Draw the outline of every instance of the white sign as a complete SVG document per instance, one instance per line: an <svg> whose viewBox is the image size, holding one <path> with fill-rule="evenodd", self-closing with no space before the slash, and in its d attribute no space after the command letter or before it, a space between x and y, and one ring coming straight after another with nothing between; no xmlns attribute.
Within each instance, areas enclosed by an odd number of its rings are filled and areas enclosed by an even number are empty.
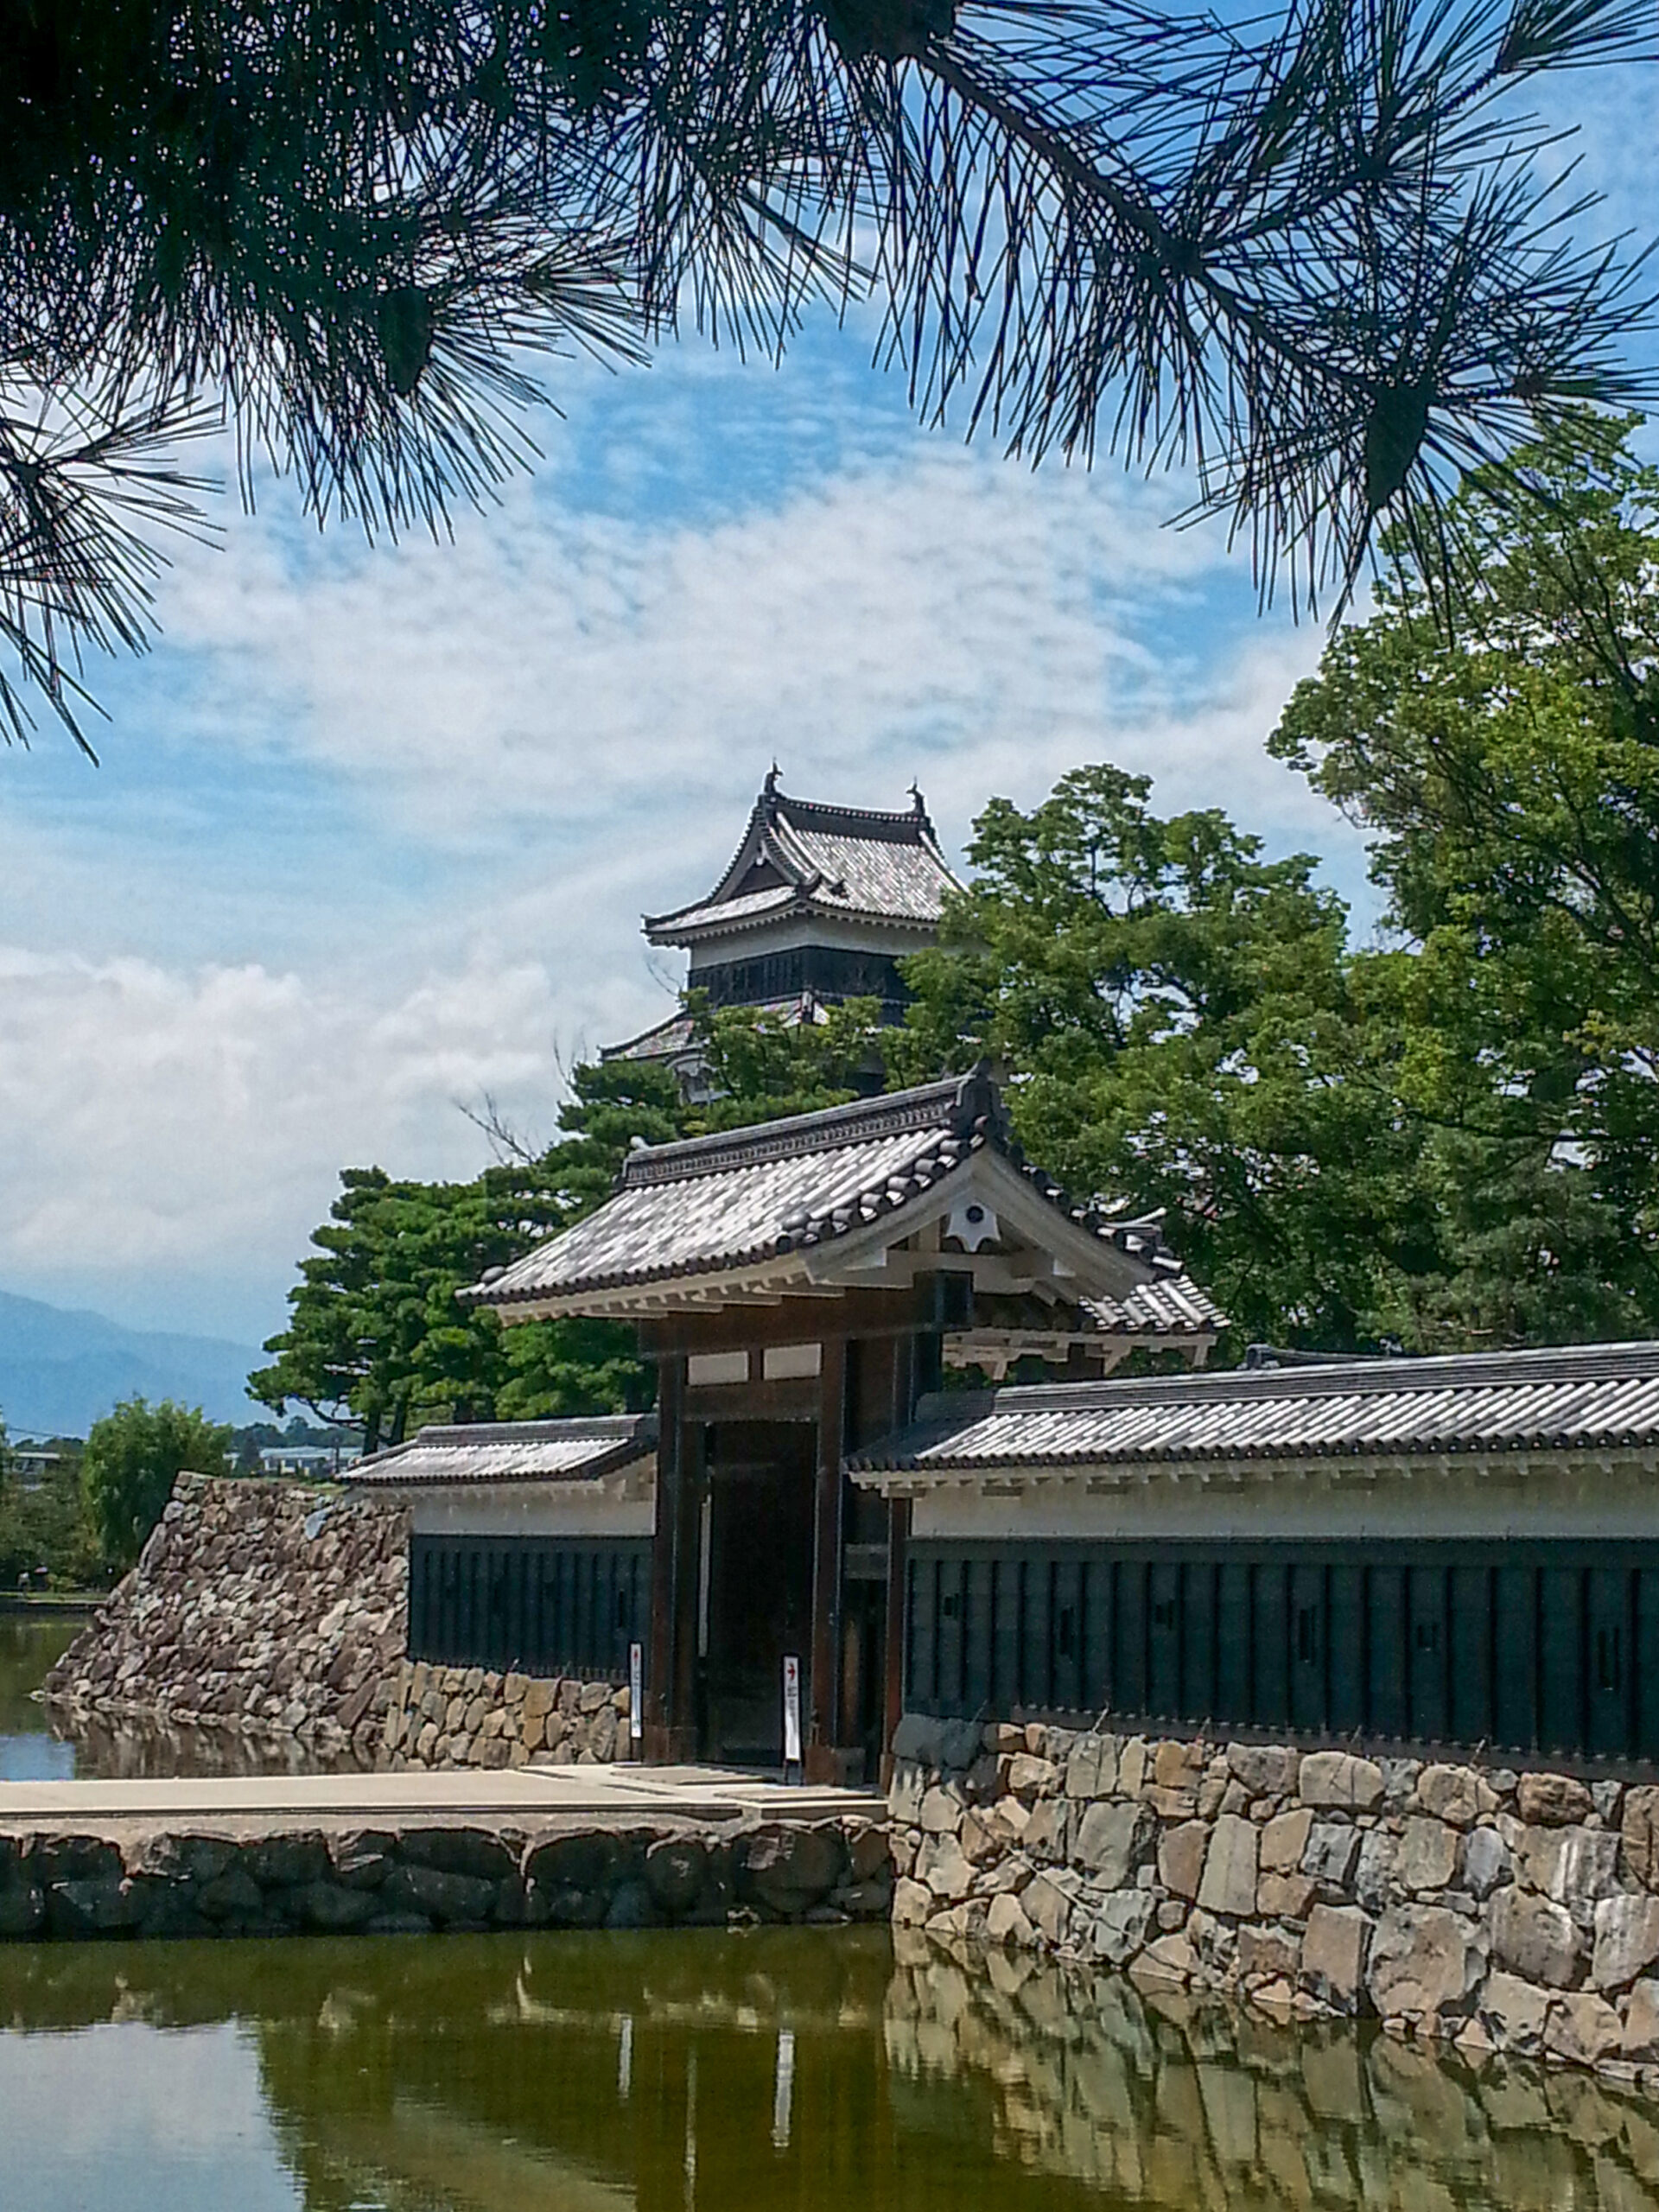
<svg viewBox="0 0 1659 2212"><path fill-rule="evenodd" d="M630 1644L629 1658L630 1707L629 1713L629 1735L632 1741L637 1743L641 1739L643 1730L643 1649L640 1643L634 1642Z"/></svg>
<svg viewBox="0 0 1659 2212"><path fill-rule="evenodd" d="M784 1711L784 1749L785 1766L798 1766L802 1762L800 1663L798 1655L785 1655L783 1661Z"/></svg>

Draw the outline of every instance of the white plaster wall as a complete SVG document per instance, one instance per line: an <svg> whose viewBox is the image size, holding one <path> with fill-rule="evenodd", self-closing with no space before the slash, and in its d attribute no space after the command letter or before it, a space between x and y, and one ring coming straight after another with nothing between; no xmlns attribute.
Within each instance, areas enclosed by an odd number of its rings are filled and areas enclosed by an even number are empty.
<svg viewBox="0 0 1659 2212"><path fill-rule="evenodd" d="M821 945L855 951L909 956L932 941L936 932L929 925L906 928L823 915L793 918L701 939L691 957L699 969L802 947Z"/></svg>
<svg viewBox="0 0 1659 2212"><path fill-rule="evenodd" d="M651 1537L654 1521L654 1484L625 1489L599 1483L540 1484L421 1488L410 1491L408 1499L412 1530L423 1535L454 1536L481 1535L602 1537Z"/></svg>
<svg viewBox="0 0 1659 2212"><path fill-rule="evenodd" d="M912 1533L925 1539L1150 1541L1545 1538L1659 1541L1659 1465L1531 1465L1475 1472L1466 1465L1339 1481L1294 1472L1234 1482L1154 1475L1151 1479L1091 1493L1083 1480L1055 1478L1030 1484L1013 1495L987 1495L978 1486L941 1489L916 1499Z"/></svg>

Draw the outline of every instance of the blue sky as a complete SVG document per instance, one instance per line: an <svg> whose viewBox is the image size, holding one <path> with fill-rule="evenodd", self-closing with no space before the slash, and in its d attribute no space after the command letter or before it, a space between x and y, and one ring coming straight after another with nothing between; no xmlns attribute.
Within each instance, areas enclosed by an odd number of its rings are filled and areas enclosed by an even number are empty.
<svg viewBox="0 0 1659 2212"><path fill-rule="evenodd" d="M92 671L108 715L94 771L49 729L0 765L0 1287L104 1310L129 1323L260 1338L280 1325L295 1263L347 1161L428 1176L472 1173L485 1151L460 1109L490 1090L521 1124L546 1132L571 1059L657 1017L673 980L639 938L639 912L690 899L719 874L774 755L791 791L894 805L916 777L953 855L988 795L1034 803L1067 766L1107 757L1155 775L1160 805L1222 804L1277 849L1312 848L1364 912L1363 858L1354 837L1262 751L1284 696L1318 659L1320 631L1258 608L1248 564L1215 531L1170 531L1183 486L1013 463L911 421L899 380L870 369L868 334L813 322L781 370L683 343L641 372L555 364L543 463L487 514L458 517L453 542L368 549L344 531L320 537L276 485L250 517L222 500L223 549L183 548L157 594L163 639L147 658ZM1586 76L1569 88L1616 222L1640 222L1658 106L1649 71Z"/></svg>

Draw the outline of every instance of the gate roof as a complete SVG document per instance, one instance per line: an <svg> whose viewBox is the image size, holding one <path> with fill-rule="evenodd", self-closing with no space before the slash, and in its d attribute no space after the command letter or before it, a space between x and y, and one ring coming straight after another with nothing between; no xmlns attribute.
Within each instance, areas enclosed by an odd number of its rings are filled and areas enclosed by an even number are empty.
<svg viewBox="0 0 1659 2212"><path fill-rule="evenodd" d="M982 1067L968 1077L712 1136L639 1150L629 1155L614 1196L587 1219L461 1295L515 1319L537 1313L590 1313L645 1315L675 1306L832 1287L908 1288L918 1272L941 1268L971 1273L980 1287L1008 1294L1035 1293L1075 1309L1102 1300L1095 1327L1187 1333L1219 1325L1221 1316L1163 1245L1158 1218L1126 1219L1096 1201L1077 1204L1012 1141L996 1088Z"/></svg>

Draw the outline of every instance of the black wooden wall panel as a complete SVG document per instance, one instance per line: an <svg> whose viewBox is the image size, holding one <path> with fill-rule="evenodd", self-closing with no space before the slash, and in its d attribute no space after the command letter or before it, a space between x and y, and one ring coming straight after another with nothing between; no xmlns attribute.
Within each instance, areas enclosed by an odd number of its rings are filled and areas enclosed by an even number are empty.
<svg viewBox="0 0 1659 2212"><path fill-rule="evenodd" d="M1300 1732L1319 1732L1327 1727L1327 1637L1325 1615L1325 1568L1323 1565L1306 1563L1291 1566L1288 1579L1287 1653L1289 1719L1293 1727Z"/></svg>
<svg viewBox="0 0 1659 2212"><path fill-rule="evenodd" d="M917 1540L907 1564L906 1703L916 1710L990 1718L1021 1708L1191 1724L1207 1722L1308 1736L1358 1734L1424 1743L1659 1761L1659 1545L1560 1542L1192 1545L960 1543Z"/></svg>
<svg viewBox="0 0 1659 2212"><path fill-rule="evenodd" d="M1577 1569L1563 1566L1543 1567L1540 1576L1538 1613L1541 1694L1539 1748L1547 1752L1562 1752L1582 1741L1582 1574Z"/></svg>
<svg viewBox="0 0 1659 2212"><path fill-rule="evenodd" d="M411 1657L439 1662L542 1675L598 1675L618 1678L626 1674L629 1643L645 1638L650 1580L649 1540L545 1540L505 1537L442 1537L418 1534L411 1537L409 1647Z"/></svg>
<svg viewBox="0 0 1659 2212"><path fill-rule="evenodd" d="M1335 1562L1326 1567L1326 1678L1328 1685L1330 1732L1344 1734L1363 1730L1367 1726L1365 1608L1366 1601L1366 1571L1353 1563ZM1349 1625L1350 1633L1332 1633L1332 1624Z"/></svg>

